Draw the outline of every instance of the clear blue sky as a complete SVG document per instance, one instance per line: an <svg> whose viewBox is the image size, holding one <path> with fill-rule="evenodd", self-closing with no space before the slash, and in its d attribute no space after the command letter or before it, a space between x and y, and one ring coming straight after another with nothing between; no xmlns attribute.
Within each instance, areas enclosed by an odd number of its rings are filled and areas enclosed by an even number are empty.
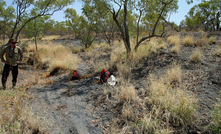
<svg viewBox="0 0 221 134"><path fill-rule="evenodd" d="M177 0L179 1L178 4L179 7L177 12L176 14L172 14L169 21L171 22L175 22L178 26L179 25L181 21L185 19L185 15L187 15L187 14L191 7L192 7L197 4L201 2L201 0L194 0L194 3L189 5L186 2L186 0ZM54 13L54 15L50 18L56 21L63 21L65 20L64 15L63 13L65 9L62 10ZM75 0L75 2L71 5L67 7L74 8L77 12L79 14L81 14L82 3L77 0ZM7 5L11 5L13 0L5 0Z"/></svg>

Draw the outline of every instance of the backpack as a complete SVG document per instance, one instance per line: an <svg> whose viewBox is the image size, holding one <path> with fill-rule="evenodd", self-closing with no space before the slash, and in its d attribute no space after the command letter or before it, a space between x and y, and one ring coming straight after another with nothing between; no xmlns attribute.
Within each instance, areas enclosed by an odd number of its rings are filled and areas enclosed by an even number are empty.
<svg viewBox="0 0 221 134"><path fill-rule="evenodd" d="M110 75L109 71L107 71L104 69L103 69L100 74L100 78L99 83L107 82L107 78L108 79Z"/></svg>
<svg viewBox="0 0 221 134"><path fill-rule="evenodd" d="M73 73L71 80L80 80L82 77L81 78L77 70L74 70Z"/></svg>

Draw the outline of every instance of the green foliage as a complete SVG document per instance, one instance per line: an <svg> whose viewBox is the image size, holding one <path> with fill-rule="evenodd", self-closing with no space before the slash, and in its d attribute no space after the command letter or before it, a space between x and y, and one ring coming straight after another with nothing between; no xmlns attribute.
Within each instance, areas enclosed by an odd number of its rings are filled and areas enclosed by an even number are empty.
<svg viewBox="0 0 221 134"><path fill-rule="evenodd" d="M216 106L214 107L212 112L214 125L211 126L212 131L215 133L221 133L221 113L220 115L221 109L221 104L216 104L218 105L214 105Z"/></svg>
<svg viewBox="0 0 221 134"><path fill-rule="evenodd" d="M26 33L25 33L27 38L29 38L29 39L33 37L38 37L40 38L44 36L43 32L45 27L46 22L45 24L45 22L48 18L48 16L41 16L43 17L39 17L27 24L25 29Z"/></svg>
<svg viewBox="0 0 221 134"><path fill-rule="evenodd" d="M94 1L82 0L84 2L84 6L83 11L86 15L90 14L90 17L99 16L101 12L109 11L112 15L114 22L115 22L120 33L121 38L124 40L124 44L128 53L129 52L131 51L130 42L130 36L136 33L137 37L141 33L137 33L139 27L146 30L150 31L154 30L159 31L161 30L155 30L157 29L153 27L157 24L155 23L161 24L164 22L160 21L157 21L159 17L165 18L167 17L167 13L171 12L175 12L178 8L177 4L178 0L174 0L170 3L172 1L168 0L161 1L145 0L140 0L136 1L128 0L125 1L121 0L117 1L113 0L98 0ZM167 4L166 8L162 8L164 7L164 6L163 2L171 4ZM137 23L139 18L141 18L141 22L139 24ZM157 25L157 28L161 29L163 28L158 26L160 25ZM137 15L137 14L139 10L141 14ZM163 13L161 15L161 13L163 9L164 9ZM145 31L146 35L147 34L149 33ZM105 9L101 7L105 7L107 9ZM101 18L104 19L106 18Z"/></svg>
<svg viewBox="0 0 221 134"><path fill-rule="evenodd" d="M15 9L11 6L6 7L8 8L4 7L6 6L6 4L4 0L0 0L0 21L1 19L0 23L0 27L1 31L0 30L0 35L5 35L3 34L9 35L7 34L11 32L12 22L12 21L15 17L14 13Z"/></svg>
<svg viewBox="0 0 221 134"><path fill-rule="evenodd" d="M189 14L185 16L185 25L187 29L187 30L191 30L195 29L196 30L200 28L204 28L205 31L210 30L211 30L212 27L214 30L214 23L216 23L215 21L216 15L221 9L220 0L211 0L207 1L204 1L201 3L192 7L188 13Z"/></svg>
<svg viewBox="0 0 221 134"><path fill-rule="evenodd" d="M61 10L66 6L75 1L73 0L40 0L36 1L32 0L24 0L22 1L14 1L13 4L17 5L16 19L13 30L10 37L13 37L15 33L17 33L16 34L15 38L17 39L20 33L27 24L39 17L44 16L48 16L52 15L56 12Z"/></svg>

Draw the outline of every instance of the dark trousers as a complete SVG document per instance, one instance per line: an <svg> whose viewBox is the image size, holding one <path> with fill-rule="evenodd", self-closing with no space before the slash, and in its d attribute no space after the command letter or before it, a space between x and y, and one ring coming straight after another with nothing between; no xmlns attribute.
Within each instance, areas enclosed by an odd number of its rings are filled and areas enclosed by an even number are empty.
<svg viewBox="0 0 221 134"><path fill-rule="evenodd" d="M5 63L4 69L2 75L2 84L5 84L9 75L11 69L12 71L12 75L13 79L12 77L12 83L16 83L17 82L18 70L18 64L17 66L13 66L6 64Z"/></svg>

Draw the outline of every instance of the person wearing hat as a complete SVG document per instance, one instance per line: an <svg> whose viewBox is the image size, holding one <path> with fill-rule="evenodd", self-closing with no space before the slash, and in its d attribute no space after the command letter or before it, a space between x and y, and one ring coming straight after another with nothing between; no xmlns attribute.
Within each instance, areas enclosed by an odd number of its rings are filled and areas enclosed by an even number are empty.
<svg viewBox="0 0 221 134"><path fill-rule="evenodd" d="M2 49L1 54L0 52L0 57L2 62L5 63L4 69L2 75L2 83L3 89L6 89L6 83L8 76L10 72L11 69L12 71L12 87L14 88L16 85L18 73L18 65L22 60L23 55L22 51L20 47L16 46L16 43L19 43L14 39L9 39L8 45Z"/></svg>

